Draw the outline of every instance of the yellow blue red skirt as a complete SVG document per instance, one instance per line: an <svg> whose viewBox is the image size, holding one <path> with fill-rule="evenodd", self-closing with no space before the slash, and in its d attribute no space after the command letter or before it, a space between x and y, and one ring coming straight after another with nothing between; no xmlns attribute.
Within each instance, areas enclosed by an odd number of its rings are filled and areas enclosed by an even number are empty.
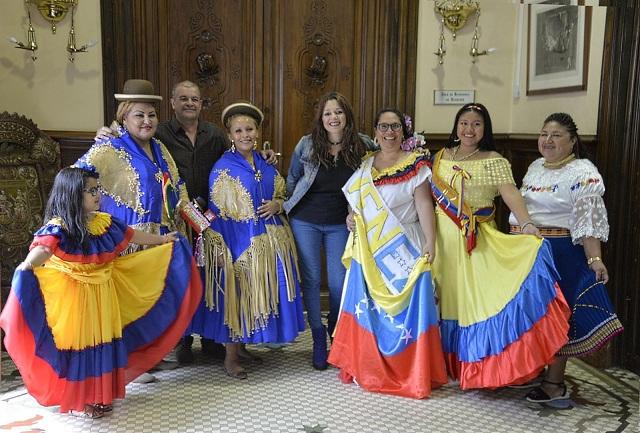
<svg viewBox="0 0 640 433"><path fill-rule="evenodd" d="M134 232L122 222L106 214L99 214L97 230L84 250L71 245L59 223L49 223L37 232L32 246L43 245L55 253L43 266L30 271L15 271L11 292L0 317L0 325L6 333L5 344L8 352L18 367L27 389L40 404L47 406L59 405L61 412L84 409L86 404L109 404L115 399L124 397L126 384L161 360L176 344L190 320L203 294L200 279L189 246L185 239L121 257Z"/></svg>
<svg viewBox="0 0 640 433"><path fill-rule="evenodd" d="M526 382L536 376L554 357L567 341L569 309L557 283L558 279L549 243L529 235L512 236L499 232L492 221L478 224L477 243L472 251L467 253L467 241L451 218L438 208L436 212L437 242L433 271L441 315L440 331L449 375L460 381L461 388L493 388Z"/></svg>

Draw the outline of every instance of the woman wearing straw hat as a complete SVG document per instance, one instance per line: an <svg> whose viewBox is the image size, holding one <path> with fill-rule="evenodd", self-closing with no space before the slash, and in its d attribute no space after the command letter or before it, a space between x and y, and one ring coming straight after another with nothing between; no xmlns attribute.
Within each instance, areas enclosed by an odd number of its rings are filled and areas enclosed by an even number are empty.
<svg viewBox="0 0 640 433"><path fill-rule="evenodd" d="M227 127L231 146L215 164L209 178L208 208L216 215L210 225L218 240L217 246L207 254L206 301L196 313L190 331L222 343L226 343L225 372L233 378L244 379L248 376L240 361L260 362L260 358L249 353L244 347L244 343L281 343L293 341L304 328L303 309L298 278L295 244L289 227L282 215L286 183L274 167L266 162L256 150L259 132L264 116L260 109L248 102L237 102L223 109L222 122Z"/></svg>

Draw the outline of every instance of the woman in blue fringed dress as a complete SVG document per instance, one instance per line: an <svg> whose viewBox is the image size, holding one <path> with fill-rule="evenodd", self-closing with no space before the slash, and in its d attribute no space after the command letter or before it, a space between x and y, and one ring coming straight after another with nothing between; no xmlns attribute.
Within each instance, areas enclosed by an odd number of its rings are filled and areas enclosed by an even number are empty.
<svg viewBox="0 0 640 433"><path fill-rule="evenodd" d="M275 168L267 163L256 150L258 132L264 116L260 110L252 104L241 102L226 107L222 114L222 121L228 129L232 146L213 167L209 181L209 209L215 217L211 222L215 246L207 252L206 296L188 331L226 344L225 371L230 377L245 379L247 374L240 361L260 361L244 348L244 343L281 343L293 341L304 328L303 309L297 269L295 244L288 224L282 215L282 205L285 194L285 182Z"/></svg>

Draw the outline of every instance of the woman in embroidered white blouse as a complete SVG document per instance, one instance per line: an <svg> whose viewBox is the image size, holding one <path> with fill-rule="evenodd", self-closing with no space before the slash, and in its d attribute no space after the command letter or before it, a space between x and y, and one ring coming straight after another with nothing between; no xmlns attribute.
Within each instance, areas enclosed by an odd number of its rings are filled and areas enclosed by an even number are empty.
<svg viewBox="0 0 640 433"><path fill-rule="evenodd" d="M527 395L527 400L540 403L571 398L564 382L564 374L568 356L584 356L602 347L611 338L621 332L623 328L614 310L604 285L610 277L602 258L600 243L607 241L609 229L605 205L602 197L605 190L602 177L593 163L584 157L584 150L573 119L567 113L554 113L546 118L538 140L538 149L542 156L530 165L524 178L521 189L531 220L551 243L556 266L561 278L559 283L572 312L570 320L569 341L560 351L544 376L522 386L535 388ZM513 233L518 231L513 213L510 217Z"/></svg>

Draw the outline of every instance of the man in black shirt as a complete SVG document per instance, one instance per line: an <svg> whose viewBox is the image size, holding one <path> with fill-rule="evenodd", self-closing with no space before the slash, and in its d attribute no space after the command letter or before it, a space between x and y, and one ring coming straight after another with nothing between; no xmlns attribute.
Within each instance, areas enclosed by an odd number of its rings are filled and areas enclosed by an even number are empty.
<svg viewBox="0 0 640 433"><path fill-rule="evenodd" d="M173 87L170 101L175 114L171 120L159 123L155 136L164 144L176 163L180 176L185 182L190 200L201 197L206 203L208 195L208 181L211 168L228 147L226 133L215 125L199 118L203 103L199 88L195 83L188 81L182 81ZM187 364L193 362L193 355L191 348L193 341L192 335L183 338L177 352L177 358L180 363ZM216 358L224 359L224 346L208 339L202 338L202 344L203 352Z"/></svg>
<svg viewBox="0 0 640 433"><path fill-rule="evenodd" d="M228 147L227 137L224 131L212 123L199 119L202 106L202 101L199 88L196 84L189 81L184 81L174 85L170 101L175 114L171 120L159 123L155 136L166 146L176 163L181 177L185 182L190 200L200 197L206 201L208 194L208 179L212 167Z"/></svg>

